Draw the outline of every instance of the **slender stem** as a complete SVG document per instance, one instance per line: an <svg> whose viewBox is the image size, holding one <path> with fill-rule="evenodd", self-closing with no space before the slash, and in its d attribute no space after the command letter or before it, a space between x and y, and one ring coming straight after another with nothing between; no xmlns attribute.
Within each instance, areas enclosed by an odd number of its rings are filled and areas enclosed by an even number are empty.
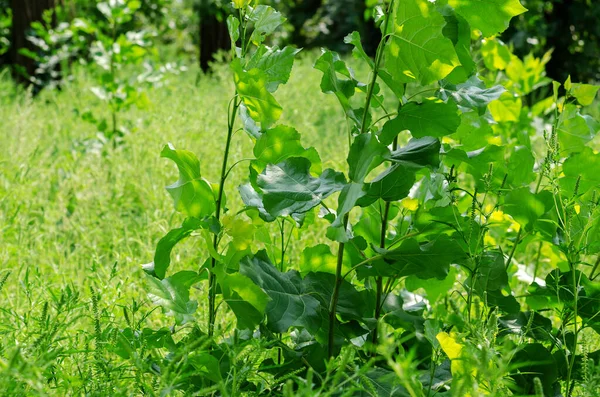
<svg viewBox="0 0 600 397"><path fill-rule="evenodd" d="M543 244L543 243L544 242L540 241L537 254L535 263L534 268L533 279L534 283L536 279L538 274L540 260Z"/></svg>
<svg viewBox="0 0 600 397"><path fill-rule="evenodd" d="M573 344L570 352L569 363L566 381L566 397L571 397L574 387L574 383L571 382L573 369L575 364L577 345L578 347L578 335L579 331L577 326L578 310L578 303L579 281L577 277L577 273L575 264L571 264L571 268L572 278L574 293L574 305L573 312L574 310L573 323Z"/></svg>
<svg viewBox="0 0 600 397"><path fill-rule="evenodd" d="M515 242L512 249L506 262L505 268L508 270L517 248L521 241L522 229L523 231L522 227L520 227L516 237Z"/></svg>
<svg viewBox="0 0 600 397"><path fill-rule="evenodd" d="M378 323L381 313L382 304L381 300L383 293L383 277L379 276L376 280L376 295L375 318L376 322ZM380 238L380 248L385 249L385 241L387 233L388 220L391 203L386 201L384 212L382 218L382 224ZM376 346L378 342L378 325L376 325L373 335L372 340L374 346Z"/></svg>
<svg viewBox="0 0 600 397"><path fill-rule="evenodd" d="M342 270L345 243L341 242L339 245L338 250L336 268L335 283L329 307L329 322L328 345L328 357L332 357L334 353L334 342L336 319L336 309L339 297L339 292L343 279L341 274ZM345 231L348 224L349 218L348 214L346 214L343 221L343 227Z"/></svg>
<svg viewBox="0 0 600 397"><path fill-rule="evenodd" d="M381 314L382 304L381 300L383 293L383 277L379 276L376 280L376 298L375 315L375 319L377 324ZM387 233L388 225L388 221L391 204L390 202L386 202L384 212L382 218L382 224L380 238L380 248L385 249L386 247L385 241ZM373 345L376 346L378 341L378 326L377 326L373 335ZM397 150L398 146L398 137L396 136L393 141L393 151ZM402 107L402 101L401 104Z"/></svg>
<svg viewBox="0 0 600 397"><path fill-rule="evenodd" d="M240 103L240 101L236 94L231 111L229 115L228 131L224 155L222 164L221 175L216 206L215 216L218 222L220 220L225 182L228 174L227 167L231 145L232 136L237 113ZM209 278L209 297L208 295L209 305L208 334L209 338L214 335L214 327L216 315L215 307L216 295L216 275L211 271ZM219 237L216 233L213 239L213 249L218 250ZM211 268L216 267L216 258L213 257L211 263Z"/></svg>
<svg viewBox="0 0 600 397"><path fill-rule="evenodd" d="M216 206L215 215L217 222L220 220L225 183L230 171L227 167L230 151L232 138L234 134L234 127L238 110L241 104L241 100L236 89L233 101L233 107L231 100L228 107L228 128L226 144L222 164L218 195L216 202ZM208 336L211 337L214 335L214 328L216 317L216 309L215 305L216 299L216 276L213 270L209 276L209 288L208 295L209 305ZM245 41L246 31L245 13L246 9L240 10L240 26L242 53L242 58L244 58L247 48ZM218 251L219 240L219 234L214 234L213 243L214 251ZM211 269L216 266L216 258L213 257L211 261ZM232 49L235 49L235 43L232 43Z"/></svg>
<svg viewBox="0 0 600 397"><path fill-rule="evenodd" d="M385 45L387 38L387 33L389 24L390 16L391 11L395 0L391 0L386 13L384 25L383 36L382 40L379 45L377 50L376 57L372 72L372 78L368 88L367 96L364 110L363 115L361 127L361 133L366 132L367 122L367 118L369 111L371 102L373 95L375 85L378 77L379 69L383 56Z"/></svg>
<svg viewBox="0 0 600 397"><path fill-rule="evenodd" d="M280 229L281 245L281 255L280 268L280 272L283 272L284 263L285 259L286 246L285 241L285 218L279 222ZM282 354L282 350L281 346L278 350L278 365L281 365ZM278 338L280 342L282 339L282 334L278 332Z"/></svg>
<svg viewBox="0 0 600 397"><path fill-rule="evenodd" d="M334 352L334 342L336 319L336 311L340 289L343 279L341 274L342 270L345 243L341 242L338 248L335 282L329 308L329 322L328 345L328 357L332 357ZM367 132L367 117L370 108L371 102L374 92L374 88L377 80L379 67L383 57L383 51L387 38L387 32L389 24L390 14L395 0L391 0L385 17L383 38L379 44L374 65L373 66L371 83L369 84L360 131L361 134ZM349 219L349 214L345 214L343 222L344 232L347 227Z"/></svg>

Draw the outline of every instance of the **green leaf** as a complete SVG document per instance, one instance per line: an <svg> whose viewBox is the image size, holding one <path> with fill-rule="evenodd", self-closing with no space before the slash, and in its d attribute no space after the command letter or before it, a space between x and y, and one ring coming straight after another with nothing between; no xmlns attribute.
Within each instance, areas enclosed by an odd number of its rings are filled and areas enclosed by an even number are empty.
<svg viewBox="0 0 600 397"><path fill-rule="evenodd" d="M573 195L578 178L579 182L578 194L584 194L593 189L600 189L600 154L595 153L591 148L587 147L582 151L571 156L564 161L562 170L564 175L560 180L560 186Z"/></svg>
<svg viewBox="0 0 600 397"><path fill-rule="evenodd" d="M331 253L331 249L328 245L320 244L312 247L308 247L303 250L302 257L303 258L300 264L300 272L303 277L312 272L323 272L332 274L336 273L337 258Z"/></svg>
<svg viewBox="0 0 600 397"><path fill-rule="evenodd" d="M201 218L212 215L216 209L215 197L210 184L201 176L200 169L200 163L198 159L192 152L184 150L176 150L170 143L163 148L161 153L161 157L170 159L176 163L179 171L179 180L166 188L169 193L173 198L176 210L190 217Z"/></svg>
<svg viewBox="0 0 600 397"><path fill-rule="evenodd" d="M268 213L264 206L262 194L258 193L249 182L248 184L242 185L238 188L242 200L247 207L254 208L259 212L259 216L266 222L272 222L277 218Z"/></svg>
<svg viewBox="0 0 600 397"><path fill-rule="evenodd" d="M396 201L407 197L416 180L415 171L406 167L401 164L394 164L380 174L370 182L365 184L366 193L364 198L359 201L359 205L364 206L369 205L378 199L390 202Z"/></svg>
<svg viewBox="0 0 600 397"><path fill-rule="evenodd" d="M436 278L442 280L447 277L449 270L449 265L465 258L465 254L456 240L445 235L441 235L435 240L421 245L417 240L413 238L404 240L398 248L383 253L384 260L389 264L389 269L380 269L392 276L399 277L414 275L422 279Z"/></svg>
<svg viewBox="0 0 600 397"><path fill-rule="evenodd" d="M359 291L348 281L342 280L340 287L336 312L346 320L356 320L364 323L364 319L368 317L367 313L372 313L374 308L374 302L367 290ZM315 297L320 301L323 308L328 308L336 281L334 274L321 272L319 273L309 273L304 280L307 290L313 292Z"/></svg>
<svg viewBox="0 0 600 397"><path fill-rule="evenodd" d="M364 60L371 69L373 68L374 64L373 60L366 54L362 45L361 40L360 33L354 30L351 34L347 35L344 39L344 43L349 44L354 46L352 53L355 58Z"/></svg>
<svg viewBox="0 0 600 397"><path fill-rule="evenodd" d="M476 112L469 112L461 114L461 124L452 138L458 142L459 142L462 149L469 151L482 148L488 144L488 139L494 135L493 131L488 121L485 116L481 116Z"/></svg>
<svg viewBox="0 0 600 397"><path fill-rule="evenodd" d="M566 152L573 152L582 150L585 144L592 140L596 134L600 129L600 124L596 122L589 116L582 116L577 106L572 104L567 104L564 107L559 119L560 121L557 128L558 138L560 146L560 150Z"/></svg>
<svg viewBox="0 0 600 397"><path fill-rule="evenodd" d="M389 129L399 132L405 130L409 130L414 138L420 138L428 136L433 137L440 137L452 134L458 129L461 121L458 111L457 105L453 102L443 102L442 100L429 98L420 103L410 102L401 107L396 118L386 123ZM386 143L388 139L382 139Z"/></svg>
<svg viewBox="0 0 600 397"><path fill-rule="evenodd" d="M318 154L314 148L305 149L301 144L300 135L294 128L282 125L279 125L264 132L256 142L253 152L256 158L255 165L258 172L262 172L267 164L277 164L291 157L303 157L308 159L311 163L311 170L318 173L321 173L321 160Z"/></svg>
<svg viewBox="0 0 600 397"><path fill-rule="evenodd" d="M263 173L258 176L257 183L263 193L263 200L266 211L273 216L286 216L296 213L304 213L319 205L321 201L333 193L342 190L346 183L344 175L329 169L325 170L319 178L315 178L310 175L310 161L300 157L292 157L277 165L268 165Z"/></svg>
<svg viewBox="0 0 600 397"><path fill-rule="evenodd" d="M512 190L506 195L503 207L503 211L511 216L523 227L527 230L531 230L536 222L547 210L541 195L532 193L527 186L521 188Z"/></svg>
<svg viewBox="0 0 600 397"><path fill-rule="evenodd" d="M525 184L527 185L533 181L536 177L534 171L535 159L530 149L524 146L517 146L509 159L507 168L508 172L507 182L508 182L510 186L519 187Z"/></svg>
<svg viewBox="0 0 600 397"><path fill-rule="evenodd" d="M247 6L251 3L252 0L233 0L233 2L234 8L239 9L241 9Z"/></svg>
<svg viewBox="0 0 600 397"><path fill-rule="evenodd" d="M448 292L453 288L458 273L454 267L450 267L448 275L443 280L433 279L424 280L414 275L407 277L405 281L405 285L408 290L413 292L420 288L423 288L430 303L434 303L440 296L446 296Z"/></svg>
<svg viewBox="0 0 600 397"><path fill-rule="evenodd" d="M289 79L295 57L301 50L287 46L280 50L277 46L271 48L261 45L256 51L248 62L246 69L250 70L256 68L261 70L266 78L266 87L268 91L272 93L276 91L279 85L287 83Z"/></svg>
<svg viewBox="0 0 600 397"><path fill-rule="evenodd" d="M359 125L362 121L359 115L351 108L350 99L354 94L358 83L354 77L352 72L341 59L337 53L329 51L324 51L322 55L317 60L314 67L323 73L320 86L323 93L330 94L334 94L338 99L346 115ZM338 78L338 74L348 77L343 79Z"/></svg>
<svg viewBox="0 0 600 397"><path fill-rule="evenodd" d="M391 152L388 159L395 163L400 164L407 168L416 170L427 167L438 168L440 161L440 154L441 144L439 140L431 137L425 137L418 139L412 139L403 147Z"/></svg>
<svg viewBox="0 0 600 397"><path fill-rule="evenodd" d="M260 45L265 40L265 36L274 32L279 26L285 22L286 18L282 16L282 14L278 12L270 6L262 5L258 5L249 12L248 20L254 24L254 29L250 37L250 41L256 45Z"/></svg>
<svg viewBox="0 0 600 397"><path fill-rule="evenodd" d="M499 98L506 90L503 86L499 85L488 88L485 85L477 76L472 76L464 83L456 85L450 83L444 80L440 81L440 89L437 95L446 102L451 97L461 108L480 110L484 110L489 103Z"/></svg>
<svg viewBox="0 0 600 397"><path fill-rule="evenodd" d="M452 72L460 64L452 42L444 36L442 31L446 23L443 16L436 9L436 5L426 0L397 1L394 12L394 24L390 41L385 50L385 60L386 70L393 74L394 78L398 81L405 82L418 81L423 85L427 85L435 81L442 79Z"/></svg>
<svg viewBox="0 0 600 397"><path fill-rule="evenodd" d="M254 120L250 115L248 109L244 103L242 102L239 107L239 112L240 118L244 126L244 131L246 131L249 136L254 139L259 139L262 134L262 131L260 127Z"/></svg>
<svg viewBox="0 0 600 397"><path fill-rule="evenodd" d="M497 122L518 122L520 117L522 106L522 99L508 92L504 92L499 98L489 103L488 108L493 118Z"/></svg>
<svg viewBox="0 0 600 397"><path fill-rule="evenodd" d="M473 29L480 30L485 37L489 37L502 32L508 28L511 18L527 11L518 0L449 0L449 5L453 7L457 13L463 16L469 23Z"/></svg>
<svg viewBox="0 0 600 397"><path fill-rule="evenodd" d="M485 66L492 71L501 70L505 70L509 63L510 63L513 56L507 46L500 40L496 38L492 38L488 39L483 39L481 47L481 53Z"/></svg>
<svg viewBox="0 0 600 397"><path fill-rule="evenodd" d="M148 296L153 303L162 307L166 315L173 316L177 324L180 325L193 321L193 316L198 306L197 302L189 300L189 288L202 279L196 272L190 271L181 271L167 278L160 280L151 276L147 276L148 288Z"/></svg>
<svg viewBox="0 0 600 397"><path fill-rule="evenodd" d="M344 229L343 221L345 217L357 204L359 200L365 196L364 185L363 183L349 182L342 190L338 198L338 202L337 215L334 221L327 231L327 237L332 240L340 242L348 242L351 237L345 228ZM374 202L377 199L373 199Z"/></svg>
<svg viewBox="0 0 600 397"><path fill-rule="evenodd" d="M559 374L557 364L552 354L540 343L531 343L521 347L510 360L510 364L517 372L511 376L515 383L513 388L520 395L530 395L537 394L535 383L535 378L539 378L543 388L543 394L550 396L555 395L554 390L554 384L558 380Z"/></svg>
<svg viewBox="0 0 600 397"><path fill-rule="evenodd" d="M307 290L304 282L297 271L291 271L283 273L276 269L272 264L264 251L260 251L253 258L247 257L240 262L240 273L248 277L257 285L264 290L271 299L266 307L267 326L271 331L281 333L286 332L291 327L304 327L312 333L317 331L321 324L320 305L319 301Z"/></svg>
<svg viewBox="0 0 600 397"><path fill-rule="evenodd" d="M478 260L477 266L471 265L471 271L475 273L470 279L470 283L479 291L493 291L500 290L508 285L508 275L507 273L503 253L496 251L486 251Z"/></svg>
<svg viewBox="0 0 600 397"><path fill-rule="evenodd" d="M171 261L170 255L172 250L177 243L190 236L192 232L205 226L205 223L195 218L188 218L184 220L183 225L179 228L174 229L168 232L159 242L156 248L153 262L144 266L144 270L149 274L160 279L164 278Z"/></svg>
<svg viewBox="0 0 600 397"><path fill-rule="evenodd" d="M405 84L400 81L396 80L393 75L384 68L380 68L378 73L379 77L388 87L395 94L397 98L403 98L405 91Z"/></svg>
<svg viewBox="0 0 600 397"><path fill-rule="evenodd" d="M240 23L238 18L233 15L229 15L227 19L227 25L229 34L231 41L235 46L235 44L239 38L240 35L239 30Z"/></svg>
<svg viewBox="0 0 600 397"><path fill-rule="evenodd" d="M444 17L446 21L446 25L443 29L444 36L450 39L454 46L461 65L456 67L446 78L449 82L456 83L464 82L477 69L471 53L471 28L465 19L459 15L457 15L451 7L442 7L438 9Z"/></svg>
<svg viewBox="0 0 600 397"><path fill-rule="evenodd" d="M571 85L570 94L577 99L579 103L583 106L588 106L593 103L600 88L600 86L593 85L589 84L576 83Z"/></svg>
<svg viewBox="0 0 600 397"><path fill-rule="evenodd" d="M389 151L386 146L380 143L376 136L370 133L366 133L356 136L351 146L347 161L349 168L349 179L358 183L362 183L370 171L382 163L384 155Z"/></svg>
<svg viewBox="0 0 600 397"><path fill-rule="evenodd" d="M269 296L258 286L252 282L249 278L239 273L225 274L222 271L217 277L225 301L236 316L238 329L245 329L254 330L262 321L268 304L270 300Z"/></svg>
<svg viewBox="0 0 600 397"><path fill-rule="evenodd" d="M234 79L238 95L240 96L247 110L248 115L264 129L268 128L279 119L282 113L282 108L272 95L267 89L267 79L264 73L259 69L253 69L249 71L243 70L239 59L235 59L230 65L234 73Z"/></svg>

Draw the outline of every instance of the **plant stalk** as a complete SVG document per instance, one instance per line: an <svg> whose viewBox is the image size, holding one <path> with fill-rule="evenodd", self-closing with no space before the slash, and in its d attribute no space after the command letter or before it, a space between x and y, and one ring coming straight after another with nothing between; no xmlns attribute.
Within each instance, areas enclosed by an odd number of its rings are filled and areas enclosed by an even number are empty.
<svg viewBox="0 0 600 397"><path fill-rule="evenodd" d="M215 216L217 221L220 221L225 182L228 174L227 171L227 167L230 151L235 121L240 102L236 91L236 95L234 99L233 107L229 116L228 130L226 143L222 165L220 182L216 204ZM210 272L209 281L209 290L208 294L209 306L208 333L210 338L214 335L214 326L216 318L215 301L216 303L216 276L214 272ZM218 249L219 237L216 233L213 240L213 248L217 251ZM216 267L216 258L213 257L211 261L211 268Z"/></svg>
<svg viewBox="0 0 600 397"><path fill-rule="evenodd" d="M344 255L345 243L341 242L338 248L335 282L329 308L329 322L328 345L328 357L332 357L334 352L334 342L336 319L336 310L339 297L340 288L343 280L342 274L343 256ZM361 126L360 130L360 134L367 132L367 117L370 107L372 98L374 93L374 89L378 76L378 72L383 56L383 52L387 38L386 33L388 30L391 11L395 0L391 0L386 13L382 40L379 44L372 72L372 77L368 89ZM349 219L349 214L345 214L343 224L344 230L346 230Z"/></svg>
<svg viewBox="0 0 600 397"><path fill-rule="evenodd" d="M340 288L343 280L342 273L343 258L345 245L342 241L339 245L338 250L336 268L335 283L329 307L329 322L328 345L328 358L332 357L334 353L334 346L336 318L336 309L339 297ZM346 213L343 223L344 230L346 230L350 216Z"/></svg>

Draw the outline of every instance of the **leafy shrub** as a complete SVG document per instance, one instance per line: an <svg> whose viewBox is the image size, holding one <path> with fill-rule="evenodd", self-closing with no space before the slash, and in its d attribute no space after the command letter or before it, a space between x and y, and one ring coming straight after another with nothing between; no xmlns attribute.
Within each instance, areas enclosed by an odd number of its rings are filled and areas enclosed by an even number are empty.
<svg viewBox="0 0 600 397"><path fill-rule="evenodd" d="M422 396L441 393L456 395L553 395L562 388L571 397L582 377L581 334L598 331L598 227L598 181L594 168L600 157L591 147L600 125L582 110L593 103L599 87L567 81L561 84L544 75L549 56L517 58L496 36L506 29L511 18L526 11L516 0L486 4L453 0L437 4L425 0L393 1L373 13L383 35L374 60L367 56L357 31L346 37L356 59L371 71L364 82L337 53L324 49L314 66L322 74L321 91L335 96L346 118L346 126L332 126L340 131L339 147L348 142L346 173L325 168L315 148L302 146L300 134L292 127L277 123L284 111L273 94L288 80L297 49L264 46L265 38L285 21L272 7L251 4L252 0L235 0L236 13L226 19L233 44L231 70L236 91L228 104L226 141L219 184L204 179L199 161L193 153L166 145L160 155L176 163L180 179L166 188L185 221L160 239L152 262L144 266L150 298L182 329L192 324L191 338L198 363L172 381L188 393L278 392L290 395L290 384L276 381L298 374L298 390L357 393ZM170 274L172 250L188 237L198 237L203 244L201 267ZM305 247L299 264L291 264L286 255L289 240L325 223L330 243ZM249 161L248 183L238 187L245 208L235 212L225 194L231 169ZM190 289L204 280L208 280L207 323L202 332L194 325L198 302L190 299ZM238 130L244 130L254 146L252 154L230 165L230 148ZM238 378L240 360L228 360L230 348L242 356L244 382L229 382ZM237 324L221 327L218 319L229 308ZM551 262L549 275L540 274L539 260ZM269 223L278 226L279 236L270 236ZM198 374L198 384L182 381ZM178 359L190 353L174 349ZM364 365L365 371L350 370Z"/></svg>

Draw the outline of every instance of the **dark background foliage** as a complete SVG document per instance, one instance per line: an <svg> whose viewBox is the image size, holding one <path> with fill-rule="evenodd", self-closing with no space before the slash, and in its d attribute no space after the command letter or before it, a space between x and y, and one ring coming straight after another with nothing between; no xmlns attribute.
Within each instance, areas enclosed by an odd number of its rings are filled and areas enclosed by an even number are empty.
<svg viewBox="0 0 600 397"><path fill-rule="evenodd" d="M600 81L600 2L593 0L521 0L530 11L514 20L510 28L503 34L502 39L513 46L516 54L522 56L532 51L537 57L549 50L553 49L553 56L547 68L549 77L562 81L570 74L575 81ZM268 4L281 11L288 19L285 30L280 33L276 40L305 48L326 47L341 52L348 51L350 47L343 44L343 37L354 30L360 31L367 52L373 55L379 34L371 18L373 7L379 2L372 0L265 0ZM225 0L141 0L142 6L132 24L137 24L138 28L151 26L157 30L164 41L178 44L181 50L189 53L192 48L198 54L201 66L206 71L215 51L229 47L229 40L226 33L225 18L230 3ZM16 51L10 50L14 15L24 13L36 0L23 0L16 9L11 10L11 0L0 0L0 64L14 64ZM92 19L101 18L93 2L85 0L59 0L58 22L72 20L77 17Z"/></svg>

